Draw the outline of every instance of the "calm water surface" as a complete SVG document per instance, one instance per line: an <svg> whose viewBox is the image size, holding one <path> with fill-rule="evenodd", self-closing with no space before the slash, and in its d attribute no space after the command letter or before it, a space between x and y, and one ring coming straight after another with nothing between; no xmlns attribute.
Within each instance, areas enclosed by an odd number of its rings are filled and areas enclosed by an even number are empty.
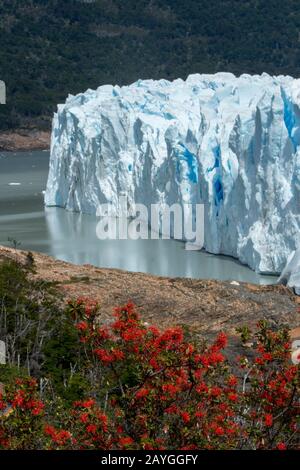
<svg viewBox="0 0 300 470"><path fill-rule="evenodd" d="M88 263L103 267L111 267L133 271L146 272L164 276L203 278L244 281L265 284L276 282L276 278L272 276L260 276L230 257L212 255L204 252L192 252L184 250L184 243L173 240L111 240L99 241L96 236L96 226L98 219L94 216L68 212L60 208L44 208L43 199L43 191L46 187L49 159L49 152L24 152L12 153L0 152L0 244L10 246L9 237L19 241L21 249L39 251L69 262L80 264Z"/></svg>

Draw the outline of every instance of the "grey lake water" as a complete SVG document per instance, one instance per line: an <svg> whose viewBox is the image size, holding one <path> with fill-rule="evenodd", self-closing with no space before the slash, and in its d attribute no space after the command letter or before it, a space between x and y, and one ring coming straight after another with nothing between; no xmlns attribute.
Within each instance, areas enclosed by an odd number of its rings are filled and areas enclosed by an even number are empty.
<svg viewBox="0 0 300 470"><path fill-rule="evenodd" d="M49 159L49 152L0 152L0 245L13 246L9 238L18 241L20 249L37 251L51 255L59 259L79 264L89 263L101 267L117 268L138 272L145 272L163 276L200 278L243 281L264 284L275 283L276 277L259 275L230 257L213 255L202 251L186 251L182 242L173 240L99 240L96 235L96 225L99 219L95 216L69 212L59 208L44 208L43 193L46 187Z"/></svg>

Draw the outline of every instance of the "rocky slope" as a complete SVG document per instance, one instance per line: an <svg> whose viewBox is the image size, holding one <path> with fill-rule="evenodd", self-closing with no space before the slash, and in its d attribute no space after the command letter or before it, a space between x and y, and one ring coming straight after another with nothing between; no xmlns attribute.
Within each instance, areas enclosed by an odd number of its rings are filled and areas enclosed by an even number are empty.
<svg viewBox="0 0 300 470"><path fill-rule="evenodd" d="M50 132L33 129L17 129L13 131L6 131L0 132L0 151L21 151L44 150L48 150L50 147Z"/></svg>

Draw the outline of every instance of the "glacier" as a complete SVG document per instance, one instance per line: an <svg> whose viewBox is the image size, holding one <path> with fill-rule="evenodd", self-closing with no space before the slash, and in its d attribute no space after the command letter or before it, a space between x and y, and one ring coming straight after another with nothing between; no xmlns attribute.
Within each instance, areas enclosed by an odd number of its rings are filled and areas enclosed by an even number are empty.
<svg viewBox="0 0 300 470"><path fill-rule="evenodd" d="M286 266L284 268L277 282L279 284L286 285L292 289L296 295L300 296L300 247L291 253L287 260Z"/></svg>
<svg viewBox="0 0 300 470"><path fill-rule="evenodd" d="M126 193L129 203L142 203L148 207L152 204L201 203L205 204L205 248L208 252L233 256L256 271L263 273L280 273L291 255L300 245L300 80L287 76L251 75L245 74L237 77L230 73L218 73L213 75L203 74L190 75L186 80L140 80L128 86L105 85L68 98L64 104L60 104L53 119L50 164L45 200L46 206L60 206L70 210L96 214L99 204L110 202L118 213L118 196Z"/></svg>

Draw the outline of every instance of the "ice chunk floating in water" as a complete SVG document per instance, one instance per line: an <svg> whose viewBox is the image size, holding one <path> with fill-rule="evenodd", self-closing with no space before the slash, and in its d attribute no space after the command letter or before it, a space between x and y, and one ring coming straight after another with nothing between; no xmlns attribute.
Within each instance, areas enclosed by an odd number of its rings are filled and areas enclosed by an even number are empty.
<svg viewBox="0 0 300 470"><path fill-rule="evenodd" d="M69 96L65 104L59 106L53 122L50 169L45 199L46 204L89 213L96 213L99 203L109 202L116 205L118 195L126 193L130 202L144 203L148 206L152 203L205 203L205 247L209 252L232 255L259 272L277 273L282 270L290 253L300 245L300 80L282 76L276 77L243 75L239 77L226 73L212 75L191 75L185 80L166 81L140 80L129 86L101 86L95 91L90 90L76 96Z"/></svg>

